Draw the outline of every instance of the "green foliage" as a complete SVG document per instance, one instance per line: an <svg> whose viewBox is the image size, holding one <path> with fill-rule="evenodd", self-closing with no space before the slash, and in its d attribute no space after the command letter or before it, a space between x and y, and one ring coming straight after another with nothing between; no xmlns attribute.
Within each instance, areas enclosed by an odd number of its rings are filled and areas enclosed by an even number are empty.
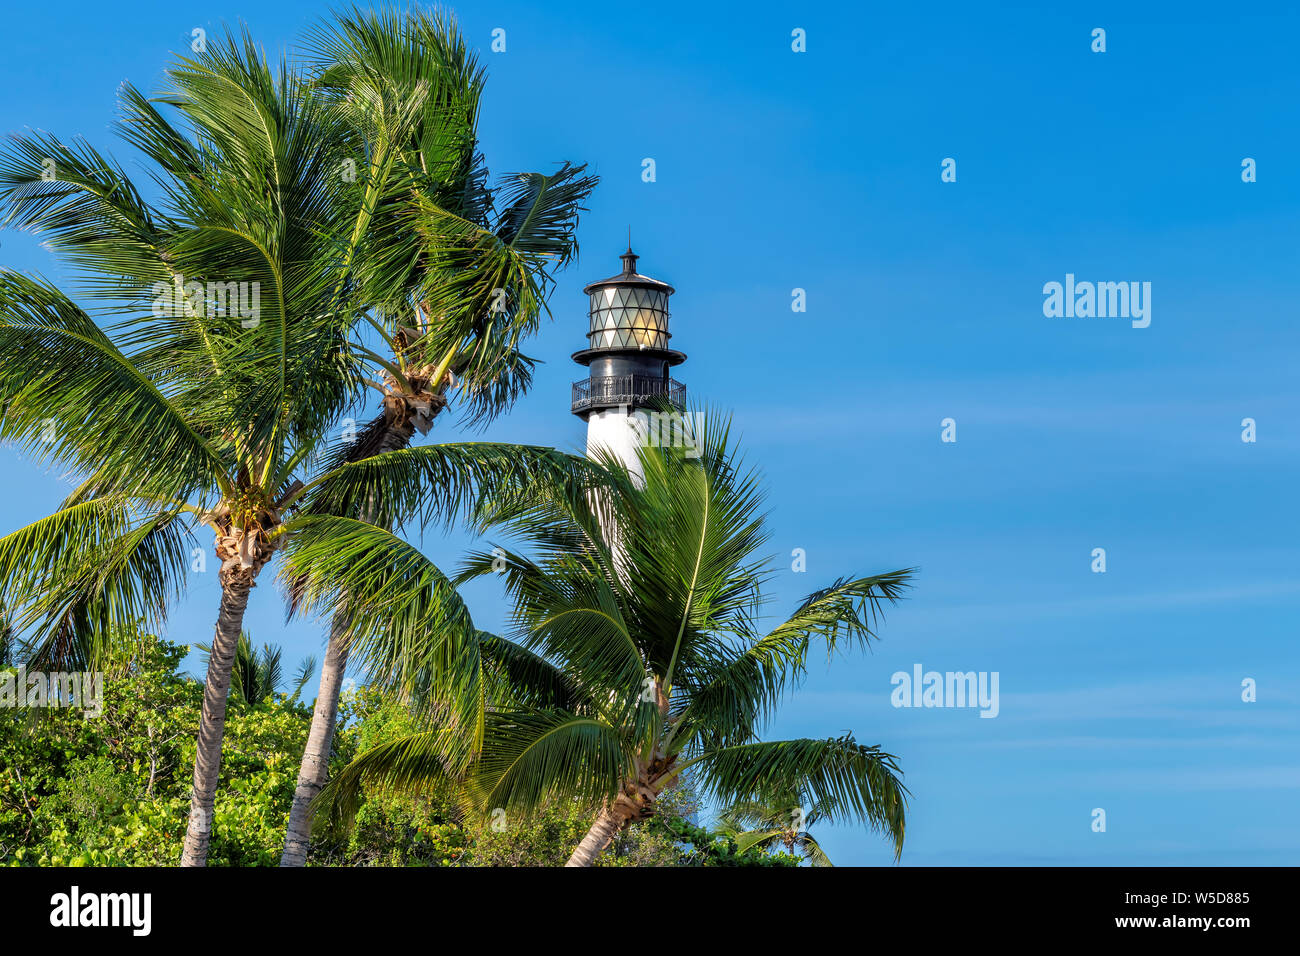
<svg viewBox="0 0 1300 956"><path fill-rule="evenodd" d="M762 800L739 801L724 809L718 819L718 830L734 839L741 849L771 850L783 846L787 852L799 854L813 866L828 867L834 865L809 829L827 816L826 806L813 800L806 793L790 790Z"/></svg>
<svg viewBox="0 0 1300 956"><path fill-rule="evenodd" d="M686 856L690 865L707 866L766 866L797 867L801 861L800 857L784 852L766 853L754 848L740 849L732 836L722 833L716 833L679 818L656 818L656 825L666 831L674 838L687 846Z"/></svg>
<svg viewBox="0 0 1300 956"><path fill-rule="evenodd" d="M188 649L149 635L119 635L114 642L121 649L110 661L104 674L103 715L89 718L76 711L8 709L0 711L0 863L52 865L175 865L189 814L190 773L203 687L177 670ZM232 706L226 726L225 762L217 795L211 863L233 865L274 865L278 860L299 755L305 740L310 711L282 696L257 704Z"/></svg>
<svg viewBox="0 0 1300 956"><path fill-rule="evenodd" d="M179 670L188 648L146 634L118 633L112 643L120 649L105 671L103 714L95 719L67 710L0 709L0 865L113 866L174 866L179 857L190 807L189 793L202 686ZM590 825L590 816L577 802L556 803L525 819L474 815L454 787L442 787L414 796L377 789L368 790L349 830L320 830L313 844L309 865L384 866L546 866L563 864ZM233 698L227 720L222 771L215 804L210 865L272 866L278 863L298 766L311 716L309 705L280 694L252 705ZM371 686L343 693L332 763L336 772L356 755L413 732L422 724L410 708ZM655 820L634 825L621 834L600 866L679 865L697 862L671 831ZM663 799L664 812L695 814L697 802L687 793Z"/></svg>
<svg viewBox="0 0 1300 956"><path fill-rule="evenodd" d="M412 794L381 787L366 788L350 827L321 827L315 833L309 864L369 866L557 866L564 863L590 826L591 816L578 802L556 802L531 815L477 814L454 785L444 783ZM331 767L336 773L355 756L416 732L422 725L418 714L372 687L363 687L341 695L339 730ZM630 827L602 860L602 865L679 865L686 859L671 834L647 825ZM681 808L693 812L695 804L682 800Z"/></svg>
<svg viewBox="0 0 1300 956"><path fill-rule="evenodd" d="M82 827L90 832L121 812L130 792L130 781L126 776L118 773L107 758L98 756L74 759L69 763L67 776L57 783L55 793L49 800L53 809L82 822Z"/></svg>

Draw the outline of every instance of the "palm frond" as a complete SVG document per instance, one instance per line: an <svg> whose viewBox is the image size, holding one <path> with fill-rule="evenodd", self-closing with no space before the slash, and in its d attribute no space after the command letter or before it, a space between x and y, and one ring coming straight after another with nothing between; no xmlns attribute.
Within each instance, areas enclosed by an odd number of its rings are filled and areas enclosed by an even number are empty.
<svg viewBox="0 0 1300 956"><path fill-rule="evenodd" d="M799 681L805 672L808 650L814 637L823 641L829 656L846 644L850 648L864 646L875 637L885 604L898 601L914 570L907 569L849 581L842 579L808 596L790 617L762 637L738 650L727 648L715 652L706 669L686 675L690 702L682 711L673 735L703 734L718 742L731 741L738 735L742 740L770 718L790 681ZM700 675L707 678L703 684L695 683Z"/></svg>
<svg viewBox="0 0 1300 956"><path fill-rule="evenodd" d="M559 710L494 711L489 717L482 755L474 770L473 791L476 803L486 811L499 808L531 813L560 794L594 809L614 797L633 769L629 743L615 728L597 718Z"/></svg>
<svg viewBox="0 0 1300 956"><path fill-rule="evenodd" d="M184 409L155 385L80 308L54 287L37 279L0 269L0 395L5 401L0 436L15 441L35 455L98 477L100 492L163 500L186 500L207 495L220 480L223 460L207 434L198 409Z"/></svg>
<svg viewBox="0 0 1300 956"><path fill-rule="evenodd" d="M0 603L11 609L13 627L28 633L32 663L62 669L91 667L104 658L109 638L119 628L138 625L153 629L164 623L169 604L179 597L188 567L193 539L186 523L172 511L141 515L118 501L96 499L65 508L0 539Z"/></svg>
<svg viewBox="0 0 1300 956"><path fill-rule="evenodd" d="M370 790L413 792L440 784L456 782L459 778L447 756L451 741L449 732L440 728L387 741L361 753L329 781L312 802L313 814L319 819L335 823L345 824L351 821Z"/></svg>
<svg viewBox="0 0 1300 956"><path fill-rule="evenodd" d="M292 680L293 689L289 696L290 702L297 702L303 690L315 674L318 659L313 655L309 655L300 662Z"/></svg>
<svg viewBox="0 0 1300 956"><path fill-rule="evenodd" d="M683 766L694 767L704 788L723 802L759 800L790 791L791 785L823 806L826 821L861 822L887 835L893 840L896 856L900 854L904 838L907 791L901 781L896 758L875 746L859 745L850 734L839 738L759 742L709 749Z"/></svg>
<svg viewBox="0 0 1300 956"><path fill-rule="evenodd" d="M341 465L317 479L304 497L303 506L312 512L359 517L387 526L406 521L451 521L471 515L496 498L517 498L562 483L587 467L583 460L546 447L479 442L428 445L395 451Z"/></svg>
<svg viewBox="0 0 1300 956"><path fill-rule="evenodd" d="M161 253L171 224L148 205L121 167L80 139L68 144L45 132L11 136L8 147L0 155L0 225L38 234L49 247L99 279L87 287L100 293L133 295L159 281L172 278Z"/></svg>

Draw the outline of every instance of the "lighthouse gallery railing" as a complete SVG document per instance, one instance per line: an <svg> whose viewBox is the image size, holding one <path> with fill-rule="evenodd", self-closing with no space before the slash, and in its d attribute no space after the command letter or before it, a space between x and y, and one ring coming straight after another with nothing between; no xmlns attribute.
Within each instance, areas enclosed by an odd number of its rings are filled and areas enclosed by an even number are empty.
<svg viewBox="0 0 1300 956"><path fill-rule="evenodd" d="M672 405L678 408L685 408L686 385L672 379L635 375L595 376L572 383L572 411L578 412L595 407L608 407L622 405L646 405L656 398L665 398Z"/></svg>

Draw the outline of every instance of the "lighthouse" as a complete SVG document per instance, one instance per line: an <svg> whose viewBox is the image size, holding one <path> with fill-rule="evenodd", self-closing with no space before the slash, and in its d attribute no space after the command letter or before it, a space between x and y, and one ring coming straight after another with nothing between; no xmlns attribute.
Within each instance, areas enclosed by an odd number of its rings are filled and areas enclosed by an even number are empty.
<svg viewBox="0 0 1300 956"><path fill-rule="evenodd" d="M671 369L685 361L686 355L669 347L669 298L675 291L671 285L637 272L638 257L630 247L621 256L623 271L609 278L591 283L583 289L589 300L587 347L572 354L573 360L588 369L587 377L572 384L572 412L587 421L587 455L602 446L616 455L634 475L641 473L636 447L646 436L645 422L656 412L685 408L685 386L671 377Z"/></svg>

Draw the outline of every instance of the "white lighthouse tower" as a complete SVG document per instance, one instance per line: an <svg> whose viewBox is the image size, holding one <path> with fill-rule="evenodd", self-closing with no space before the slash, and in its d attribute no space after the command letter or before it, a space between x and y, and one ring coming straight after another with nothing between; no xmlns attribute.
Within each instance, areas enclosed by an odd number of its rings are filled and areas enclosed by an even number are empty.
<svg viewBox="0 0 1300 956"><path fill-rule="evenodd" d="M589 299L588 347L572 354L575 362L588 368L588 377L572 384L572 411L588 423L587 454L602 446L616 454L633 473L641 473L636 447L645 435L644 422L648 414L669 405L680 411L685 403L685 386L671 378L669 370L687 359L684 353L669 348L670 337L668 300L675 290L668 283L637 273L637 255L629 248L622 256L623 272L584 287Z"/></svg>

